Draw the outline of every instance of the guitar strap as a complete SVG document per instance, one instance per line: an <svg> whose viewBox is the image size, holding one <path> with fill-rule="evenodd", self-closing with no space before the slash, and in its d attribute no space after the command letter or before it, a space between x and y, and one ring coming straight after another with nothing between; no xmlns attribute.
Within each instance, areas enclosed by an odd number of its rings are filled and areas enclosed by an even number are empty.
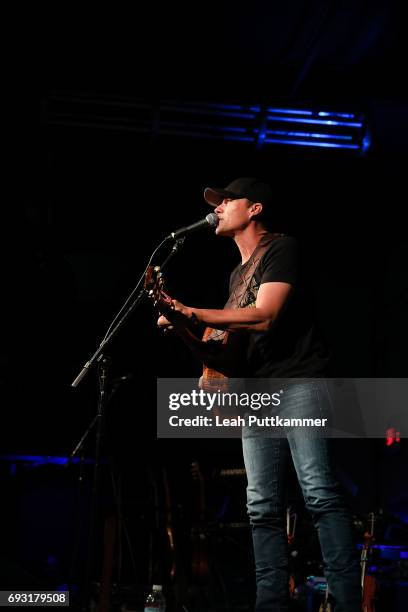
<svg viewBox="0 0 408 612"><path fill-rule="evenodd" d="M285 234L267 233L262 238L255 249L247 263L244 272L238 271L238 280L235 281L230 294L229 298L224 307L224 309L231 308L240 308L247 304L247 293L250 288L251 282L260 261L272 241L273 240L284 235Z"/></svg>

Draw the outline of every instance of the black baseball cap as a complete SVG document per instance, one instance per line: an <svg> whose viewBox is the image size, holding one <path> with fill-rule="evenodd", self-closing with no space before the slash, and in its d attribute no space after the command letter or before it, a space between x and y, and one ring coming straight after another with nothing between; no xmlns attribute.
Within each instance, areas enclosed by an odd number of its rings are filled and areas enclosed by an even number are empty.
<svg viewBox="0 0 408 612"><path fill-rule="evenodd" d="M218 206L224 198L238 199L245 198L253 202L259 202L263 204L267 207L271 204L274 196L271 186L259 179L247 177L241 177L231 182L224 188L213 188L207 187L204 191L204 197L208 204L214 207Z"/></svg>

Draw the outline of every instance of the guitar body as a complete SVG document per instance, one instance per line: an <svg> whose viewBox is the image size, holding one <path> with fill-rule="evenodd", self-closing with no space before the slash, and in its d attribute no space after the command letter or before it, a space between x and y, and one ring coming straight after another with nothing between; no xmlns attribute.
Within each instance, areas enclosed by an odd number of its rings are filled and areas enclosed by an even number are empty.
<svg viewBox="0 0 408 612"><path fill-rule="evenodd" d="M244 334L237 332L233 332L206 327L202 339L205 342L214 346L214 355L221 348L218 344L222 344L223 360L228 366L222 372L207 364L203 364L203 370L199 385L201 390L210 391L218 391L227 392L230 386L229 379L243 376L245 369L245 365L247 338Z"/></svg>
<svg viewBox="0 0 408 612"><path fill-rule="evenodd" d="M200 381L200 388L206 391L213 391L222 388L222 390L227 391L229 387L228 378L226 375L204 364L203 365L203 372ZM219 342L224 346L228 341L229 332L227 331L218 330L208 327L204 330L203 339L202 337L203 342Z"/></svg>

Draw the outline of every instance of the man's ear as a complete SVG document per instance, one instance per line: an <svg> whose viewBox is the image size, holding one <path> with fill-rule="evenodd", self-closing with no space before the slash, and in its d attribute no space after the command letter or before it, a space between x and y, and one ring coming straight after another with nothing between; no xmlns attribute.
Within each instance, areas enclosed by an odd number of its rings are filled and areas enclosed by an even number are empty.
<svg viewBox="0 0 408 612"><path fill-rule="evenodd" d="M252 203L249 209L249 210L252 214L251 218L254 220L260 215L263 209L263 207L262 203L258 203Z"/></svg>

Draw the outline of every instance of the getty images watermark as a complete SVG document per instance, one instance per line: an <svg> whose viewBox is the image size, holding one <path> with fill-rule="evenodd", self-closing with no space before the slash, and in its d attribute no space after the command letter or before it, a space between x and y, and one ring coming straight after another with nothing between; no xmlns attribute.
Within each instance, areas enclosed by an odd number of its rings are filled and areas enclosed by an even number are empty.
<svg viewBox="0 0 408 612"><path fill-rule="evenodd" d="M215 392L194 389L189 392L174 392L169 394L169 410L177 412L180 408L197 407L213 413L213 416L198 414L192 417L170 415L168 419L170 427L257 427L323 427L327 425L328 418L308 418L282 417L278 415L260 416L256 414L246 414L242 416L239 412L246 409L253 411L274 407L280 407L284 393L283 389L276 393L256 392L251 393L245 392L227 392L219 390ZM237 410L236 416L225 416L223 413L226 408Z"/></svg>
<svg viewBox="0 0 408 612"><path fill-rule="evenodd" d="M315 394L311 384L307 381L296 385L284 383L280 386L276 380L260 384L260 380L238 379L228 380L228 389L225 388L225 380L212 380L210 389L200 389L196 379L158 379L158 411L157 415L158 437L238 437L251 435L258 436L272 435L283 436L293 429L312 430L321 430L327 427L330 418L324 412L322 403Z"/></svg>
<svg viewBox="0 0 408 612"><path fill-rule="evenodd" d="M243 436L280 437L297 434L330 437L360 438L364 437L383 438L386 431L392 428L399 432L400 437L408 437L408 379L325 379L321 378L299 379L224 379L208 381L206 388L201 388L198 379L175 379L163 378L157 380L157 437L162 438L234 438Z"/></svg>

